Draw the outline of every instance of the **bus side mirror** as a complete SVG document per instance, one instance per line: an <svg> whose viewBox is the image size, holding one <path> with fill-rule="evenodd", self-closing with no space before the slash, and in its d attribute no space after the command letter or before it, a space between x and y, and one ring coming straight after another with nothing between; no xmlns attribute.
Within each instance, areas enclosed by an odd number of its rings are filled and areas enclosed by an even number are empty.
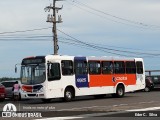
<svg viewBox="0 0 160 120"><path fill-rule="evenodd" d="M17 73L17 66L15 66L15 73Z"/></svg>
<svg viewBox="0 0 160 120"><path fill-rule="evenodd" d="M15 73L17 73L17 65L18 65L20 64L15 64Z"/></svg>

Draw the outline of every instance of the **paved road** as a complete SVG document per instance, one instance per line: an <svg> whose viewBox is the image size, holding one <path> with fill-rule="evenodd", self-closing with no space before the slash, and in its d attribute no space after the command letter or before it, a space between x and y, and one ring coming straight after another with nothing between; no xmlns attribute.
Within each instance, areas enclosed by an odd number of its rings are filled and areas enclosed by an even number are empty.
<svg viewBox="0 0 160 120"><path fill-rule="evenodd" d="M73 101L71 102L64 102L60 99L56 99L52 101L49 103L44 103L40 100L23 100L19 102L15 102L10 100L7 100L1 103L0 104L0 110L1 112L5 104L10 103L11 103L15 104L19 112L20 111L39 111L43 113L44 111L48 111L49 112L42 115L47 116L52 116L56 115L57 116L61 116L67 114L75 115L79 115L82 113L86 114L89 113L95 113L99 112L99 114L104 113L115 113L122 112L127 110L136 109L148 108L153 107L160 107L160 91L154 91L150 92L142 92L128 93L122 98L113 98L109 95L108 94L105 98L99 99L93 99L95 98L91 96L83 97L79 97ZM106 116L102 114L103 117L107 117ZM50 111L54 111L55 112L50 112ZM56 112L59 111L61 112Z"/></svg>

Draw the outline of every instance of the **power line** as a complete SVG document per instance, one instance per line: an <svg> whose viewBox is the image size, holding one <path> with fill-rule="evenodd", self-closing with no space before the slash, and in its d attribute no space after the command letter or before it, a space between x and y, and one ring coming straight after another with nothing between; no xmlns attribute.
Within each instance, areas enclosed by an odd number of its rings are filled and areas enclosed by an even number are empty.
<svg viewBox="0 0 160 120"><path fill-rule="evenodd" d="M75 4L73 4L68 1L65 2L67 2L72 5L73 5L78 8L89 13L97 16L102 18L106 20L112 21L116 23L118 23L126 25L135 26L131 24L125 23L121 21L114 20L106 17L107 16L103 16L94 12L91 11L81 7ZM136 27L140 27L138 26L136 26Z"/></svg>
<svg viewBox="0 0 160 120"><path fill-rule="evenodd" d="M115 51L115 52L128 53L132 54L141 55L143 54L144 55L156 56L157 55L159 56L160 54L154 53L140 52L134 51L136 52L127 50L114 49L113 47L114 47L118 48L116 46L112 46L112 48L106 47L106 44L104 48L100 43L99 45L97 44L87 42L83 42L79 40L78 40L71 36L67 34L60 30L57 30L64 34L71 38L72 39L64 38L62 39L69 40L73 41L72 44L73 42L78 43L82 45L85 45L89 47L95 48L95 47L102 50ZM54 36L50 35L37 35L35 36L27 36L23 37L25 36L18 37L4 36L0 36L0 41L10 41L14 40L21 41L28 41L26 40L31 41L39 41L37 40L42 41L44 40L45 41L48 39L46 38L51 38Z"/></svg>
<svg viewBox="0 0 160 120"><path fill-rule="evenodd" d="M96 46L92 45L89 44L81 41L69 35L62 31L57 29L58 31L73 39L73 41L74 41L78 42L87 46L101 51L110 53L111 54L119 55L129 57L128 55L120 54L116 53L103 50Z"/></svg>
<svg viewBox="0 0 160 120"><path fill-rule="evenodd" d="M51 35L37 35L35 36L0 36L0 39L19 39L30 38L34 38L32 39L37 38L41 38L54 37Z"/></svg>
<svg viewBox="0 0 160 120"><path fill-rule="evenodd" d="M160 54L152 53L141 52L135 51L130 51L115 49L107 47L104 47L100 44L98 44L86 42L81 41L71 36L60 30L57 30L64 34L68 36L69 37L71 38L67 38L59 37L58 39L64 39L59 42L66 44L73 45L74 45L85 48L97 49L97 50L105 52L112 54L124 56L130 57L133 56L139 56L141 57L145 55L149 55L146 57L155 57L160 55ZM43 41L41 42L48 41L53 41L50 38L54 37L50 35L41 36L37 36L37 35L35 36L30 36L22 37L18 38L14 37L13 38L9 36L10 37L2 38L0 36L0 41ZM63 41L64 40L66 40L64 41Z"/></svg>
<svg viewBox="0 0 160 120"><path fill-rule="evenodd" d="M81 44L81 46L85 46L96 49L103 51L113 54L125 56L127 55L122 54L118 54L121 53L125 53L129 54L142 55L155 56L159 56L160 54L154 53L139 52L135 51L136 52L132 51L124 50L115 49L107 47L101 47L103 46L99 44L99 47L98 44L91 43L87 42L83 42L69 35L62 31L57 29L60 32L71 38L72 39L64 38L61 39L70 40L73 42L71 43L72 45L74 41L74 44ZM54 36L50 35L38 35L32 36L32 35L30 36L24 36L26 37L22 36L21 37L13 36L15 37L11 36L0 36L0 41L10 41L14 40L21 41L44 41L49 40L46 38L50 38ZM41 28L41 29L23 30L24 33L25 32L38 30L42 30L45 28ZM5 34L12 33L16 33L17 31L12 32L2 32ZM21 32L22 32L22 31L19 31L18 32ZM114 47L118 48L115 46L114 46ZM113 52L108 52L111 51ZM65 43L64 41L63 43ZM119 53L117 53L118 51Z"/></svg>
<svg viewBox="0 0 160 120"><path fill-rule="evenodd" d="M108 48L104 47L91 44L92 43L83 42L71 36L60 30L57 30L60 32L73 39L73 41L78 42L81 44L85 45L89 47L94 48L101 51L110 53L111 54L119 55L124 56L130 57L132 55L121 54L121 53L134 54L137 56L138 55L149 55L144 57L156 56L160 56L160 54L147 53L141 52L137 52L127 51L115 49ZM108 52L111 51L113 52ZM119 51L120 53L118 53Z"/></svg>
<svg viewBox="0 0 160 120"><path fill-rule="evenodd" d="M92 45L93 48L93 46L102 50L112 51L122 53L127 53L131 55L131 54L138 55L142 55L155 56L160 56L160 55L158 52L157 54L155 53L139 52L137 51L133 52L135 51L130 51L115 49L106 47L102 47L102 45L98 46L98 44L95 44L87 42L82 42L81 44L78 40L77 43L84 45L84 44L85 43L85 46L87 44L88 45ZM71 40L75 42L76 42L76 41L72 39L67 39L69 38L66 39L65 37L65 40ZM105 46L106 46L106 45L105 44Z"/></svg>
<svg viewBox="0 0 160 120"><path fill-rule="evenodd" d="M118 20L124 21L130 23L141 26L146 27L156 28L156 29L160 28L160 26L154 25L144 24L146 23L131 20L124 18L116 16L106 12L96 9L88 5L83 3L76 0L71 0L72 2L84 7L99 13L109 16ZM112 20L112 21L117 22L124 24L127 24L122 22Z"/></svg>
<svg viewBox="0 0 160 120"><path fill-rule="evenodd" d="M31 29L18 31L6 32L0 32L0 34L4 35L2 34L8 34L21 33L26 32L37 31L44 30L52 28L53 27L45 27L47 28L43 28Z"/></svg>
<svg viewBox="0 0 160 120"><path fill-rule="evenodd" d="M29 38L41 38L39 37L43 38L41 37L46 38L48 37L49 38L54 36L52 35L38 35L28 34L15 36L15 34L13 35L8 35L7 33L12 33L10 32L8 32L5 34L2 36L0 36L0 40L2 41L9 40L24 39L28 40L26 39ZM90 43L96 45L105 46L113 48L127 49L132 50L137 50L135 51L140 50L141 50L141 51L145 49L136 49L123 47L115 46L106 45L97 43L96 44L92 43ZM147 50L150 51L156 51L160 52L159 50ZM26 31L27 33L28 30L21 30L25 32ZM14 31L12 32L13 34L13 32L16 33L16 31ZM36 29L31 29L34 30L38 30ZM68 39L66 40L70 40L72 39Z"/></svg>

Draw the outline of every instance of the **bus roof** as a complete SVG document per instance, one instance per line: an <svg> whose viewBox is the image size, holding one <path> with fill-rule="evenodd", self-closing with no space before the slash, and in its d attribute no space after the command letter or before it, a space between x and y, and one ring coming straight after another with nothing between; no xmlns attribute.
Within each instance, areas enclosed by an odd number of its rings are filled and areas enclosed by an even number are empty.
<svg viewBox="0 0 160 120"><path fill-rule="evenodd" d="M120 60L125 61L125 60L134 61L140 60L140 61L144 60L141 58L136 58L124 57L110 56L99 56L101 57L95 56L76 56L62 55L48 55L44 56L37 56L27 57L22 60L33 59L45 59L46 57L46 60L63 60L61 59L70 60L74 60L75 56L76 58L80 57L79 58L83 57L84 59L84 57L88 60L118 60L116 61Z"/></svg>

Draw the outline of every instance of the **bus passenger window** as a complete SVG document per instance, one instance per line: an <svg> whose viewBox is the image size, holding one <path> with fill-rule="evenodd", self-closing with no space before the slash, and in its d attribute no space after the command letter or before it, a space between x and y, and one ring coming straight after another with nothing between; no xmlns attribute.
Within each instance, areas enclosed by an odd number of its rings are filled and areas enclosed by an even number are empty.
<svg viewBox="0 0 160 120"><path fill-rule="evenodd" d="M136 66L134 61L126 61L126 73L129 74L135 74L136 72Z"/></svg>
<svg viewBox="0 0 160 120"><path fill-rule="evenodd" d="M75 74L79 75L88 74L87 63L86 61L75 61Z"/></svg>
<svg viewBox="0 0 160 120"><path fill-rule="evenodd" d="M143 74L143 65L141 61L137 61L136 63L137 73L139 74Z"/></svg>
<svg viewBox="0 0 160 120"><path fill-rule="evenodd" d="M105 74L113 74L113 62L111 61L105 61L103 62L102 63L102 73Z"/></svg>
<svg viewBox="0 0 160 120"><path fill-rule="evenodd" d="M122 61L117 61L115 62L114 63L114 70L115 74L124 74L125 73L125 69L124 62Z"/></svg>
<svg viewBox="0 0 160 120"><path fill-rule="evenodd" d="M49 62L48 67L48 81L56 80L60 80L61 76L60 71L60 67L59 63L52 63L50 64Z"/></svg>
<svg viewBox="0 0 160 120"><path fill-rule="evenodd" d="M62 71L62 75L73 75L73 62L70 60L63 60L61 61Z"/></svg>
<svg viewBox="0 0 160 120"><path fill-rule="evenodd" d="M96 74L101 74L101 66L100 61L89 61L89 74L93 74L98 75Z"/></svg>

